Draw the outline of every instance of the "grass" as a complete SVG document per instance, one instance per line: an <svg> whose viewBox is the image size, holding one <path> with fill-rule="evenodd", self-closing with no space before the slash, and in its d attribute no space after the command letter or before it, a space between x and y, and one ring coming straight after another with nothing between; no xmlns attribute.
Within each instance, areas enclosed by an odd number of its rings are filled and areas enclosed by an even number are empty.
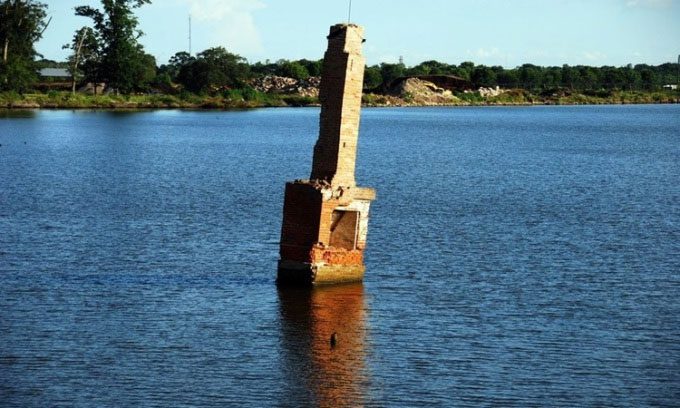
<svg viewBox="0 0 680 408"><path fill-rule="evenodd" d="M0 93L0 108L38 108L81 109L158 109L178 108L199 109L224 109L247 108L278 106L302 106L316 101L305 98L282 96L261 93L253 90L231 90L219 95L198 95L190 93L180 93L176 95L164 94L150 94L116 95L112 94L98 95L79 93L74 94L64 91L52 91L45 93L31 93L19 94L15 92L8 92Z"/></svg>
<svg viewBox="0 0 680 408"><path fill-rule="evenodd" d="M186 92L176 94L104 95L95 95L62 91L52 91L45 93L26 93L6 92L0 93L0 108L106 109L231 109L288 106L318 106L318 98L295 95L282 95L262 93L250 88L229 90L217 95L198 95ZM620 104L677 103L680 99L680 91L598 91L578 93L561 90L547 90L540 93L533 93L520 89L512 89L493 97L482 97L478 92L456 93L461 105L510 105L543 104L568 105L583 104ZM370 106L399 106L414 105L413 97L400 99L395 97L376 94L364 94L363 99L364 104Z"/></svg>

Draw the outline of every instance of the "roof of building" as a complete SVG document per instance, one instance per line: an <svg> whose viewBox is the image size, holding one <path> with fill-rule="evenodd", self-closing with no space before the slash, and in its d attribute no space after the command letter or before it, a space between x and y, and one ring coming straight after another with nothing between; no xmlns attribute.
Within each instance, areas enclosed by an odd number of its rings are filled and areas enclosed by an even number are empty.
<svg viewBox="0 0 680 408"><path fill-rule="evenodd" d="M71 76L68 70L67 69L59 68L44 68L39 70L39 72L40 76L45 77L51 77L68 78Z"/></svg>

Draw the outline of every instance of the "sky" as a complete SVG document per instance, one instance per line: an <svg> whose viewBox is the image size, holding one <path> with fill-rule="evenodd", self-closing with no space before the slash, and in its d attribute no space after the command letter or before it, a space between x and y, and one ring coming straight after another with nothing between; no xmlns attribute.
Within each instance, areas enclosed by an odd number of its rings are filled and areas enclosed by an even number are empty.
<svg viewBox="0 0 680 408"><path fill-rule="evenodd" d="M364 26L366 41L364 52L369 65L385 62L396 63L401 56L408 67L432 59L455 65L468 60L478 64L514 67L527 63L545 66L578 65L622 65L644 63L655 65L676 61L680 52L680 0L352 0L351 22ZM194 54L210 47L221 46L246 58L251 62L284 59L319 59L323 57L329 25L348 21L349 0L155 0L137 10L140 28L145 34L140 40L147 52L155 56L159 65L167 62L177 51L189 51L189 18L191 14L192 37L191 47ZM48 6L48 14L53 19L36 49L48 59L64 60L69 52L61 47L70 41L75 30L92 22L72 14L76 5L100 6L98 0L40 0Z"/></svg>

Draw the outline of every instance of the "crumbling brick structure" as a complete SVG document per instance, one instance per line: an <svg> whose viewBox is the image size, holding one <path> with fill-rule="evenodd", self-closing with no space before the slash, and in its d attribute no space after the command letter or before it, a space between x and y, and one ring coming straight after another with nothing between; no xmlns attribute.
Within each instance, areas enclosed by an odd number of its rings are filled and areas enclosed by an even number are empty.
<svg viewBox="0 0 680 408"><path fill-rule="evenodd" d="M324 57L320 94L321 108L319 137L314 148L313 164L310 180L298 180L286 184L277 282L284 283L319 284L362 280L364 274L363 253L366 243L370 202L375 198L375 191L369 188L357 187L355 183L355 167L365 60L362 55L363 29L355 24L339 24L331 27L328 39L328 48Z"/></svg>

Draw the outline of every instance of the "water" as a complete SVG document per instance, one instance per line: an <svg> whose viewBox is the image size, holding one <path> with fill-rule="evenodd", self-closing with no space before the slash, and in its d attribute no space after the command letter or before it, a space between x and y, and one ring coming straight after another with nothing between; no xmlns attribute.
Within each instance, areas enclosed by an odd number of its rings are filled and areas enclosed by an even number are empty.
<svg viewBox="0 0 680 408"><path fill-rule="evenodd" d="M233 112L3 112L0 118L0 406L378 406L679 406L680 394L680 105L580 107L369 109L363 111L357 180L379 191L370 223L365 284L313 290L277 290L274 284L284 182L308 176L319 121L317 109L282 109ZM339 335L338 347L331 349L328 339L335 330Z"/></svg>

